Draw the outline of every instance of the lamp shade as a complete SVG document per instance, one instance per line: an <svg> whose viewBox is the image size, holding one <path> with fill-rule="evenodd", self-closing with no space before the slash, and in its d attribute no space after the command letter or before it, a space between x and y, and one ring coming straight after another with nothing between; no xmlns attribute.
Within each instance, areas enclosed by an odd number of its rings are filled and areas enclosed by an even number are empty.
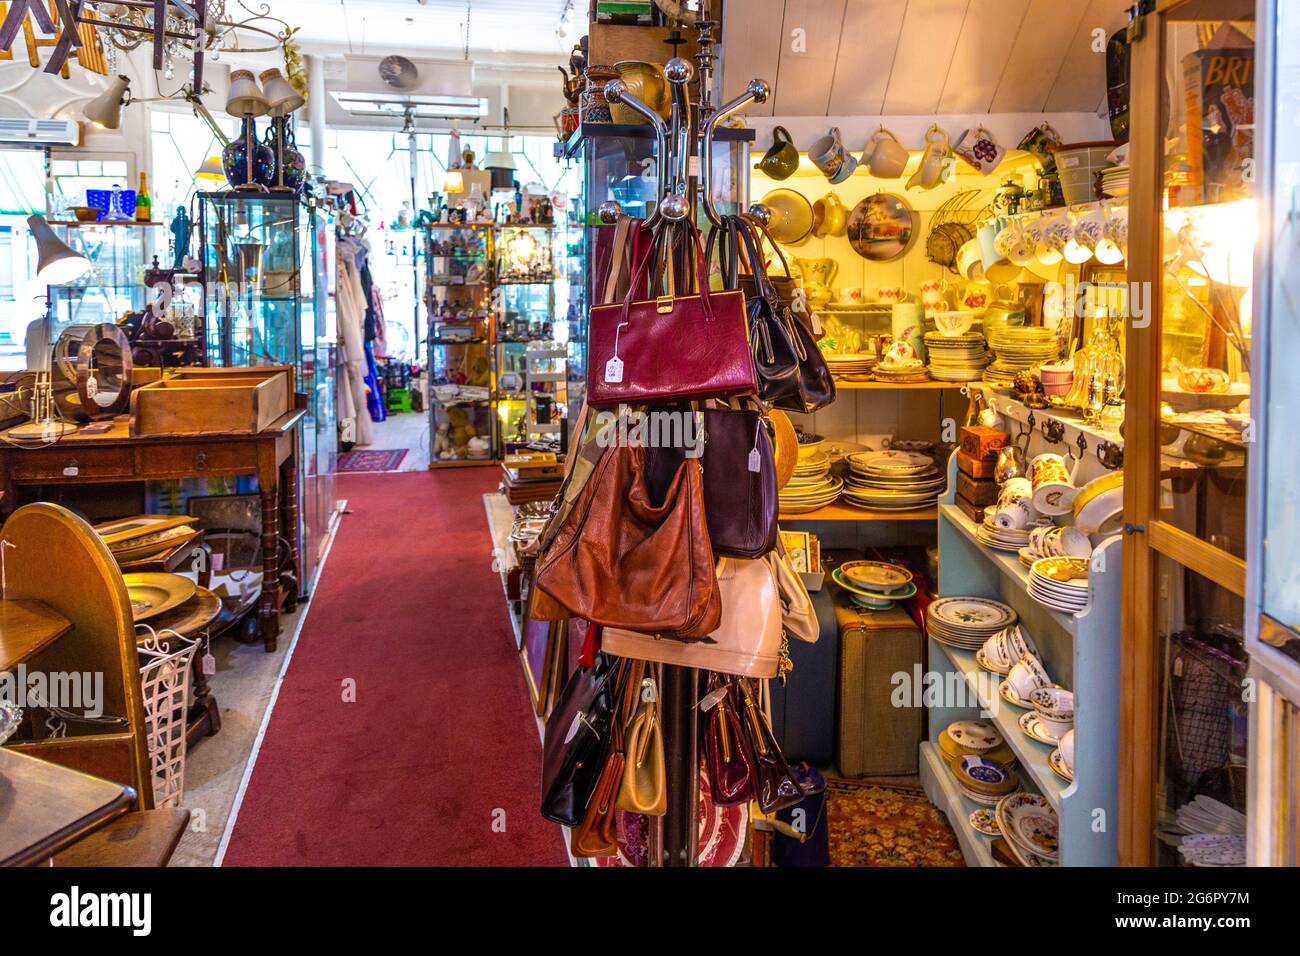
<svg viewBox="0 0 1300 956"><path fill-rule="evenodd" d="M250 70L234 70L230 75L230 90L225 110L229 115L237 117L265 115L268 111L268 101Z"/></svg>
<svg viewBox="0 0 1300 956"><path fill-rule="evenodd" d="M107 89L89 102L83 112L88 121L103 129L115 130L120 127L122 108L127 98L130 80L125 76L119 75L111 80Z"/></svg>
<svg viewBox="0 0 1300 956"><path fill-rule="evenodd" d="M49 285L59 285L73 282L88 271L90 264L86 257L74 250L58 237L43 216L33 214L27 221L37 246L38 260L36 279L38 283Z"/></svg>
<svg viewBox="0 0 1300 956"><path fill-rule="evenodd" d="M225 182L226 179L220 156L210 156L204 162L194 173L195 178Z"/></svg>
<svg viewBox="0 0 1300 956"><path fill-rule="evenodd" d="M288 81L278 68L271 68L260 74L260 80L268 106L269 114L273 117L286 116L303 106L306 100Z"/></svg>

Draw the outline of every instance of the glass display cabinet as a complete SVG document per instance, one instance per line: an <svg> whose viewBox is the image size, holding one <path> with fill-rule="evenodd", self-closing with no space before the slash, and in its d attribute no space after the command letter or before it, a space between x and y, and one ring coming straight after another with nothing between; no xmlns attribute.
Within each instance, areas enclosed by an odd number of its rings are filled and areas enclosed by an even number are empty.
<svg viewBox="0 0 1300 956"><path fill-rule="evenodd" d="M1128 256L1130 286L1148 299L1146 310L1130 307L1127 328L1124 639L1121 670L1120 861L1130 865L1245 864L1246 849L1250 654L1244 637L1248 478L1254 467L1251 374L1254 246L1259 216L1255 196L1255 36L1254 3L1158 0L1130 24L1132 90ZM1231 833L1222 846L1202 849L1197 833Z"/></svg>
<svg viewBox="0 0 1300 956"><path fill-rule="evenodd" d="M114 323L126 313L145 308L147 292L144 285L144 271L151 266L153 255L165 258L167 233L158 224L128 222L52 223L59 238L87 257L91 265L89 271L74 283L50 287L51 342L57 341L61 333L73 325L89 327L102 323Z"/></svg>
<svg viewBox="0 0 1300 956"><path fill-rule="evenodd" d="M199 194L200 255L203 295L202 313L208 363L223 367L293 365L296 390L306 396L306 415L301 427L300 508L303 565L300 580L305 591L314 581L336 510L334 479L338 449L336 398L336 355L337 331L333 293L334 255L334 218L312 200L281 194L245 194L230 191Z"/></svg>
<svg viewBox="0 0 1300 956"><path fill-rule="evenodd" d="M560 432L567 402L565 352L555 344L555 265L552 228L548 226L509 225L498 227L495 240L494 296L497 337L496 351L499 398L498 415L501 425L498 457Z"/></svg>
<svg viewBox="0 0 1300 956"><path fill-rule="evenodd" d="M1261 206L1261 221L1273 223L1274 242L1260 244L1260 285L1254 292L1255 337L1254 378L1255 460L1250 478L1246 621L1254 705L1252 713L1248 796L1250 825L1249 862L1253 865L1300 866L1300 808L1297 804L1296 782L1300 767L1300 574L1294 551L1300 538L1300 442L1296 442L1295 425L1300 418L1300 393L1295 386L1294 357L1300 353L1300 306L1291 290L1300 264L1300 250L1293 238L1296 226L1294 185L1300 177L1300 111L1287 79L1300 72L1300 11L1295 4L1272 4L1258 27L1257 113L1261 139L1257 146L1259 196L1272 198L1272 207Z"/></svg>
<svg viewBox="0 0 1300 956"><path fill-rule="evenodd" d="M428 316L430 448L430 468L487 464L493 460L499 436L496 355L498 324L494 319L496 297L491 286L495 227L490 223L428 223L421 226L425 231L425 303Z"/></svg>

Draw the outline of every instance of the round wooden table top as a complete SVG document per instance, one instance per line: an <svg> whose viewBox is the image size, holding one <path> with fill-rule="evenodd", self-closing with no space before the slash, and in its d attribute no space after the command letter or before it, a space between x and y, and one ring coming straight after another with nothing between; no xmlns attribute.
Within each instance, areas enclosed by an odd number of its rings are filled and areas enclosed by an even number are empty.
<svg viewBox="0 0 1300 956"><path fill-rule="evenodd" d="M163 634L164 630L173 631L186 638L192 639L201 633L220 615L222 608L221 598L213 591L200 586L189 600L170 611L145 622L159 634L164 644L171 635ZM141 628L136 630L137 642L149 639L149 633Z"/></svg>

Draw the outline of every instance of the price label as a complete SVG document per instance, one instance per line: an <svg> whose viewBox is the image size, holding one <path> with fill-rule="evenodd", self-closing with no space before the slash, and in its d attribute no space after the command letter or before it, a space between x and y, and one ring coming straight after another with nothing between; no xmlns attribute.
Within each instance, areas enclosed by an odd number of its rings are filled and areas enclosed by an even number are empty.
<svg viewBox="0 0 1300 956"><path fill-rule="evenodd" d="M723 685L710 692L701 701L699 706L702 711L706 712L712 709L716 706L726 697L728 690L727 686Z"/></svg>
<svg viewBox="0 0 1300 956"><path fill-rule="evenodd" d="M750 472L757 473L761 471L761 456L759 450L756 448L749 453L748 460L748 467Z"/></svg>
<svg viewBox="0 0 1300 956"><path fill-rule="evenodd" d="M204 655L201 665L202 673L206 676L214 676L217 672L217 663L215 657L209 653Z"/></svg>
<svg viewBox="0 0 1300 956"><path fill-rule="evenodd" d="M606 363L604 373L604 379L606 383L622 383L624 376L624 363L618 356L614 356Z"/></svg>

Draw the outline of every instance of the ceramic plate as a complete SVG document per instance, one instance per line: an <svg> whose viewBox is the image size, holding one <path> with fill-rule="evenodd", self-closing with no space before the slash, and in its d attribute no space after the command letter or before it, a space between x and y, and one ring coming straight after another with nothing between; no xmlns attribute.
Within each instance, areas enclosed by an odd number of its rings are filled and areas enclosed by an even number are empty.
<svg viewBox="0 0 1300 956"><path fill-rule="evenodd" d="M950 597L940 599L930 604L929 615L937 621L961 632L989 631L988 635L1017 622L1016 612L1008 605L988 599L976 597Z"/></svg>
<svg viewBox="0 0 1300 956"><path fill-rule="evenodd" d="M996 747L1003 742L1002 736L991 723L973 720L956 721L947 727L946 733L955 743L972 751L983 752Z"/></svg>
<svg viewBox="0 0 1300 956"><path fill-rule="evenodd" d="M841 568L836 568L831 572L832 580L849 592L851 596L865 598L877 601L895 601L904 600L913 596L918 592L915 583L909 582L899 589L886 591L855 586L844 578Z"/></svg>
<svg viewBox="0 0 1300 956"><path fill-rule="evenodd" d="M1008 834L1021 848L1052 861L1059 861L1059 827L1055 811L1040 797L1041 805L1036 802L1013 802L1003 809L1002 821L1009 825Z"/></svg>
<svg viewBox="0 0 1300 956"><path fill-rule="evenodd" d="M988 658L982 646L980 649L976 651L975 658L978 665L985 671L1005 676L1009 672L1010 668L1002 668L994 665Z"/></svg>
<svg viewBox="0 0 1300 956"><path fill-rule="evenodd" d="M973 829L986 836L1000 836L1001 832L997 824L995 812L989 809L981 808L972 812L968 819Z"/></svg>
<svg viewBox="0 0 1300 956"><path fill-rule="evenodd" d="M870 592L888 592L904 589L913 579L912 573L906 569L899 566L883 562L862 560L846 562L836 570L851 583Z"/></svg>
<svg viewBox="0 0 1300 956"><path fill-rule="evenodd" d="M1028 710L1032 707L1028 702L1021 700L1008 680L1004 680L999 683L998 687L999 695L1003 700L1012 705L1019 708Z"/></svg>
<svg viewBox="0 0 1300 956"><path fill-rule="evenodd" d="M1001 763L987 758L981 755L967 755L952 761L951 770L963 788L979 793L990 795L1003 795L1018 788L1018 780L1015 774Z"/></svg>

